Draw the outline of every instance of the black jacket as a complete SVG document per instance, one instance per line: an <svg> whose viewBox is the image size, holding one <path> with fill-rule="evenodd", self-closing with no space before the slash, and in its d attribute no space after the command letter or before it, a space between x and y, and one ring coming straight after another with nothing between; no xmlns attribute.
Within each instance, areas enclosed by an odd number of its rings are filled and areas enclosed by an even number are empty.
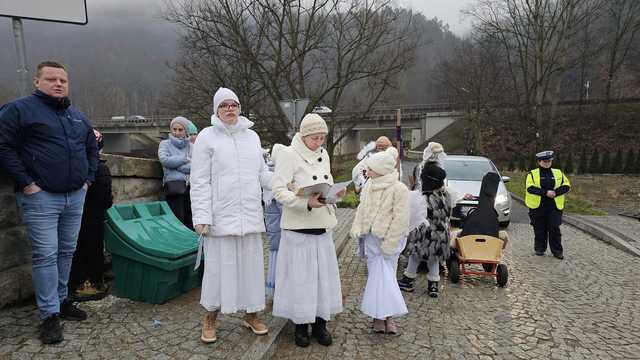
<svg viewBox="0 0 640 360"><path fill-rule="evenodd" d="M88 119L70 104L67 98L55 98L36 90L32 95L21 98L0 107L0 170L15 179L17 191L34 182L45 191L56 193L64 193L80 189L87 182L93 182L98 162L98 155L96 139Z"/></svg>
<svg viewBox="0 0 640 360"><path fill-rule="evenodd" d="M106 164L106 161L100 159L95 177L95 180L89 188L85 199L82 223L99 223L105 221L105 210L111 207L113 203L112 188L112 181L110 171Z"/></svg>

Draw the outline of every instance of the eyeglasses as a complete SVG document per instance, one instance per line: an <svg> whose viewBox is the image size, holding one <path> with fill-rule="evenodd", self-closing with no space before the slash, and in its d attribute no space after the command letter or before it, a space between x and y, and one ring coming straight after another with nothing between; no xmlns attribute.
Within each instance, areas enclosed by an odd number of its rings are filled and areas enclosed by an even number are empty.
<svg viewBox="0 0 640 360"><path fill-rule="evenodd" d="M545 159L543 160L539 160L542 162L552 162L552 159Z"/></svg>
<svg viewBox="0 0 640 360"><path fill-rule="evenodd" d="M238 108L239 106L239 104L235 103L222 103L217 107L220 109L227 109L234 110Z"/></svg>

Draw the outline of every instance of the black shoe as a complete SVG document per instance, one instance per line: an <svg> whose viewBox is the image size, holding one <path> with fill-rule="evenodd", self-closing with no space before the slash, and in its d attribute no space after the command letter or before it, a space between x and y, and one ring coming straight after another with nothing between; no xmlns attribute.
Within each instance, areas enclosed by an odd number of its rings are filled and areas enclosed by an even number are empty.
<svg viewBox="0 0 640 360"><path fill-rule="evenodd" d="M300 347L305 347L309 346L310 342L310 340L308 330L308 324L295 324L295 335L294 333L295 344Z"/></svg>
<svg viewBox="0 0 640 360"><path fill-rule="evenodd" d="M439 283L436 281L428 281L428 292L429 296L433 298L437 298L438 297Z"/></svg>
<svg viewBox="0 0 640 360"><path fill-rule="evenodd" d="M400 290L407 292L413 292L414 290L414 285L413 283L415 279L408 278L407 276L403 276L399 281L398 279L398 283Z"/></svg>
<svg viewBox="0 0 640 360"><path fill-rule="evenodd" d="M565 257L561 254L553 254L554 257L558 259L563 260L564 258Z"/></svg>
<svg viewBox="0 0 640 360"><path fill-rule="evenodd" d="M40 333L39 338L43 344L54 344L62 342L64 339L62 331L62 328L58 314L55 314L48 317L44 320L40 326Z"/></svg>
<svg viewBox="0 0 640 360"><path fill-rule="evenodd" d="M538 256L544 256L544 252L538 251L537 251L534 253Z"/></svg>
<svg viewBox="0 0 640 360"><path fill-rule="evenodd" d="M71 301L67 299L60 304L60 318L71 321L81 321L87 319L87 313L74 305Z"/></svg>
<svg viewBox="0 0 640 360"><path fill-rule="evenodd" d="M312 336L315 337L319 344L324 346L328 346L332 344L332 338L326 327L326 320L322 319L323 318L316 317L316 321L312 325Z"/></svg>

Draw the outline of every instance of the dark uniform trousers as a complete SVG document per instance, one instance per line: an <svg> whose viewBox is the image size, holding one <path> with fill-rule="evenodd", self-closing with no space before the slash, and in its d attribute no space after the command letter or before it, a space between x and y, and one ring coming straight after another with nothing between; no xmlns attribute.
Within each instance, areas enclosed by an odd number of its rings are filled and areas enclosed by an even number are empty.
<svg viewBox="0 0 640 360"><path fill-rule="evenodd" d="M563 250L561 240L560 226L562 223L562 211L557 209L552 202L540 206L538 209L529 209L529 215L531 223L534 229L535 240L534 241L534 251L543 253L547 250L547 242L553 255L563 255Z"/></svg>

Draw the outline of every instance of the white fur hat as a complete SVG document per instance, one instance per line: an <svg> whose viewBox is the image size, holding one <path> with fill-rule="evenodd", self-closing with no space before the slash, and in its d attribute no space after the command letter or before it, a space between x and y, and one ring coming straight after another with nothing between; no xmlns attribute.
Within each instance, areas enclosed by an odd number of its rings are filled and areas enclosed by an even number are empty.
<svg viewBox="0 0 640 360"><path fill-rule="evenodd" d="M440 143L434 142L429 142L427 146L423 152L423 160L426 161L439 162L443 160L446 156L443 147Z"/></svg>
<svg viewBox="0 0 640 360"><path fill-rule="evenodd" d="M213 111L214 115L217 115L217 111L220 104L221 103L226 100L232 100L236 102L240 105L239 97L231 90L227 88L220 87L216 92L213 98Z"/></svg>
<svg viewBox="0 0 640 360"><path fill-rule="evenodd" d="M320 115L313 113L305 115L300 124L300 129L299 131L302 137L307 136L313 134L321 133L328 134L328 128L326 123Z"/></svg>
<svg viewBox="0 0 640 360"><path fill-rule="evenodd" d="M368 168L381 175L386 175L392 172L396 169L396 159L392 152L386 151L382 152L379 152L372 155L366 160L366 164Z"/></svg>

